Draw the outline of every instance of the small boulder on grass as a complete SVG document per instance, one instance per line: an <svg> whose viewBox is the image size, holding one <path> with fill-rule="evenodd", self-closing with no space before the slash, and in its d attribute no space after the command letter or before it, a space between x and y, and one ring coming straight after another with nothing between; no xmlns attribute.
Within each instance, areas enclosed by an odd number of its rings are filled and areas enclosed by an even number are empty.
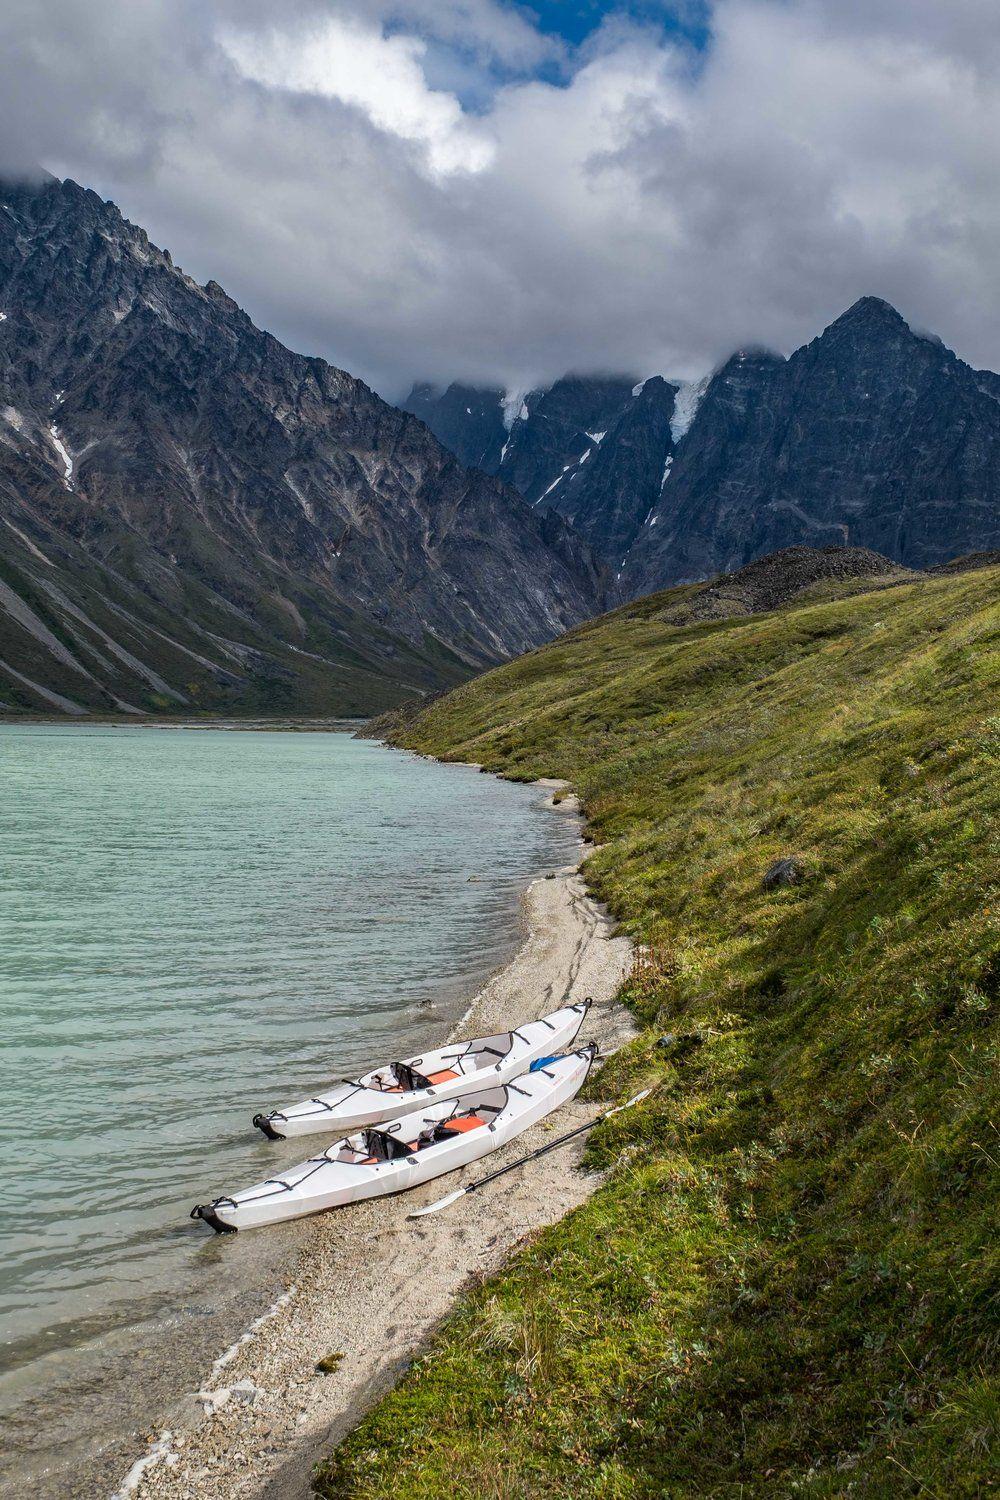
<svg viewBox="0 0 1000 1500"><path fill-rule="evenodd" d="M797 886L804 880L806 872L803 862L795 856L779 858L768 869L762 879L762 890L767 891Z"/></svg>
<svg viewBox="0 0 1000 1500"><path fill-rule="evenodd" d="M675 1063L699 1047L703 1045L704 1038L698 1030L684 1033L666 1033L658 1039L656 1045L662 1054Z"/></svg>

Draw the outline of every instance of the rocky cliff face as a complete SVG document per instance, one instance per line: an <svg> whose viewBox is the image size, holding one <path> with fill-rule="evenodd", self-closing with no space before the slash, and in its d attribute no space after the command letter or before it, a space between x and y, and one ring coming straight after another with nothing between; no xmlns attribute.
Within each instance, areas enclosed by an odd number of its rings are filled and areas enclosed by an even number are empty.
<svg viewBox="0 0 1000 1500"><path fill-rule="evenodd" d="M869 547L911 567L926 568L960 554L1000 546L1000 376L970 368L934 338L915 333L892 307L876 298L863 298L810 344L787 359L765 351L740 352L702 383L682 384L654 379L620 401L598 444L578 435L574 461L558 472L555 457L544 475L510 463L511 449L547 441L540 432L543 399L530 397L499 471L540 507L554 507L590 540L617 574L623 594L634 597L672 583L709 577L789 545Z"/></svg>
<svg viewBox="0 0 1000 1500"><path fill-rule="evenodd" d="M443 391L429 384L415 385L402 408L423 420L437 438L466 465L494 475L498 471L501 453L508 437L504 392L498 389L482 389L454 383Z"/></svg>
<svg viewBox="0 0 1000 1500"><path fill-rule="evenodd" d="M657 377L637 384L634 377L566 377L548 389L533 391L511 404L501 390L479 390L454 384L442 393L427 386L415 386L404 408L418 414L455 454L512 484L532 506L564 516L616 573L659 494L672 450L671 422L678 388Z"/></svg>
<svg viewBox="0 0 1000 1500"><path fill-rule="evenodd" d="M547 509L560 511L561 498L553 493L558 482L596 446L633 395L634 377L566 377L549 388L510 397L501 389L477 388L454 384L442 391L426 384L414 386L402 408L420 417L441 441L467 463L507 480L534 507L544 496Z"/></svg>
<svg viewBox="0 0 1000 1500"><path fill-rule="evenodd" d="M915 334L889 304L866 297L787 361L769 355L733 357L711 380L690 430L677 445L672 471L654 515L658 522L635 542L622 579L630 594L642 594L658 584L725 571L790 543L863 545L919 569L1000 543L1000 379L971 369L935 339Z"/></svg>
<svg viewBox="0 0 1000 1500"><path fill-rule="evenodd" d="M600 608L606 585L587 547L554 516L541 517L496 479L462 467L418 420L389 406L347 373L291 352L257 328L215 282L199 287L110 204L72 182L0 186L0 706L152 709L174 706L360 712L459 680L468 672L540 643Z"/></svg>

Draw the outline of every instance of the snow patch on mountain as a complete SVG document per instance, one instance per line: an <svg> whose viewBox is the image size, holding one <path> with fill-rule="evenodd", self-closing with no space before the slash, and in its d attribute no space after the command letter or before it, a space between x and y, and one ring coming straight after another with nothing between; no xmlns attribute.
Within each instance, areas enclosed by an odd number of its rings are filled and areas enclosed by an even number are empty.
<svg viewBox="0 0 1000 1500"><path fill-rule="evenodd" d="M56 425L52 424L49 428L49 434L53 445L62 461L64 468L63 484L66 489L71 491L73 487L74 461L65 445L61 439Z"/></svg>
<svg viewBox="0 0 1000 1500"><path fill-rule="evenodd" d="M697 413L698 408L711 380L711 375L707 375L696 381L683 382L679 385L674 401L674 408L670 424L672 438L675 444L685 435L691 426Z"/></svg>
<svg viewBox="0 0 1000 1500"><path fill-rule="evenodd" d="M503 424L509 433L517 420L523 421L528 419L529 413L526 399L530 392L524 389L514 389L505 391L501 401L503 413Z"/></svg>

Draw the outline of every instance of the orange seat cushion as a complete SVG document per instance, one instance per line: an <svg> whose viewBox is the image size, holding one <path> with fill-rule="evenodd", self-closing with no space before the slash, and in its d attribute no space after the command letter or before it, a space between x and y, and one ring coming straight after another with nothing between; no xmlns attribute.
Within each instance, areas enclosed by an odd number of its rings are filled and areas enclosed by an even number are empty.
<svg viewBox="0 0 1000 1500"><path fill-rule="evenodd" d="M485 1121L480 1117L472 1115L446 1121L442 1127L450 1131L465 1132L485 1125Z"/></svg>
<svg viewBox="0 0 1000 1500"><path fill-rule="evenodd" d="M428 1075L429 1083L432 1085L449 1081L459 1076L457 1071L446 1069L435 1073ZM400 1093L404 1092L402 1085L397 1085L382 1088L382 1092Z"/></svg>

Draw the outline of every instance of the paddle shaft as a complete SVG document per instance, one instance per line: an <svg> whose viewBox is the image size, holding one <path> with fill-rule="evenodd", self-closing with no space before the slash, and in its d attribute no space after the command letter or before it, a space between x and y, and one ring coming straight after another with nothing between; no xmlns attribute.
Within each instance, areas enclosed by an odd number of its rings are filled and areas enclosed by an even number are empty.
<svg viewBox="0 0 1000 1500"><path fill-rule="evenodd" d="M497 1179L539 1157L561 1146L577 1136L591 1129L607 1116L598 1116L593 1120L583 1124L553 1141L549 1142L527 1155L492 1172L465 1186L464 1192L469 1193Z"/></svg>
<svg viewBox="0 0 1000 1500"><path fill-rule="evenodd" d="M647 1094L649 1090L622 1105L616 1106L591 1120L579 1126L521 1158L494 1171L465 1186L461 1191L465 1194L469 1193L497 1179L539 1157L563 1145L579 1135L593 1128L615 1114L637 1102Z"/></svg>
<svg viewBox="0 0 1000 1500"><path fill-rule="evenodd" d="M616 1114L642 1101L651 1093L652 1089L645 1089L624 1103L614 1107L521 1158L484 1176L476 1181L454 1191L436 1202L414 1211L408 1218L419 1218L446 1208L462 1197L553 1150L558 1148L577 1136L591 1129Z"/></svg>

